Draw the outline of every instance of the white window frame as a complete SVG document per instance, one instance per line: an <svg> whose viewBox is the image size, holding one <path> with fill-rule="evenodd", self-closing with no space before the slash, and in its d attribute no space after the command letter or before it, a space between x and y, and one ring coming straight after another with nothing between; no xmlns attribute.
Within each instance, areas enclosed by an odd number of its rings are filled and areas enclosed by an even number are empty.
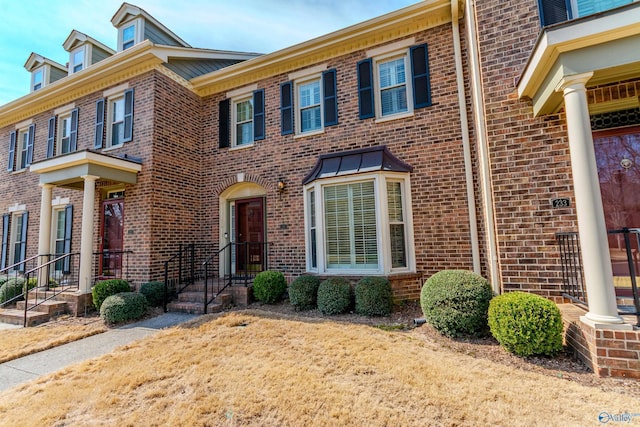
<svg viewBox="0 0 640 427"><path fill-rule="evenodd" d="M50 247L50 253L58 256L64 253L64 248L61 253L56 252L56 243L61 240L64 247L64 242L65 238L64 233L65 221L63 221L62 228L62 237L60 240L57 235L59 214L61 214L66 217L65 205L53 206L52 209L51 240Z"/></svg>
<svg viewBox="0 0 640 427"><path fill-rule="evenodd" d="M374 172L328 179L315 180L304 187L304 208L306 263L306 270L311 273L331 275L384 275L398 273L410 273L416 271L412 211L411 190L409 174L394 172ZM327 268L325 225L324 188L330 186L341 185L361 182L373 181L375 197L378 264L376 269L364 268L360 269L340 268ZM404 217L405 235L406 267L392 268L391 245L386 182L401 182L402 200L402 205ZM315 220L317 267L313 267L312 263L311 230L311 208L309 200L312 191L315 202Z"/></svg>
<svg viewBox="0 0 640 427"><path fill-rule="evenodd" d="M124 143L124 136L123 140L116 144L112 144L113 126L116 122L121 124L122 132L124 132L125 97L124 91L110 96L106 100L107 104L106 109L107 109L106 122L107 129L106 134L105 149L122 147ZM114 111L117 105L121 105L121 120L115 122L113 117Z"/></svg>
<svg viewBox="0 0 640 427"><path fill-rule="evenodd" d="M9 260L7 264L8 266L16 264L15 257L15 246L21 237L22 231L18 232L18 224L19 220L21 223L21 227L25 227L24 226L21 221L22 221L23 215L26 212L23 210L15 210L11 212L10 226L9 247ZM25 261L21 260L17 262Z"/></svg>
<svg viewBox="0 0 640 427"><path fill-rule="evenodd" d="M26 169L28 150L29 127L24 127L26 128L21 128L16 131L15 159L15 171L21 171ZM24 155L24 161L23 158L23 153Z"/></svg>
<svg viewBox="0 0 640 427"><path fill-rule="evenodd" d="M324 94L322 77L322 73L307 76L294 81L294 95L295 117L294 116L295 132L296 135L305 136L317 134L324 132ZM300 93L301 88L310 83L317 83L319 87L319 104L314 104L310 107L305 107L304 109L319 107L320 123L320 128L303 131L302 128L302 119L301 115L303 110Z"/></svg>
<svg viewBox="0 0 640 427"><path fill-rule="evenodd" d="M118 53L132 47L139 43L143 40L143 20L140 18L136 18L122 25L118 29ZM124 39L124 31L132 27L134 33L133 39ZM125 49L124 44L129 42L133 43Z"/></svg>
<svg viewBox="0 0 640 427"><path fill-rule="evenodd" d="M56 155L59 155L71 152L70 149L70 145L71 141L70 137L71 129L71 119L72 121L71 110L66 113L60 114L57 118L57 125L58 127L56 137L57 137L56 144ZM67 147L68 149L65 153L63 150L63 143L65 127L68 127L68 134L66 135L67 143Z"/></svg>
<svg viewBox="0 0 640 427"><path fill-rule="evenodd" d="M42 89L45 85L45 81L46 67L42 66L34 70L31 74L31 92ZM37 75L40 74L41 76L40 83L39 81L40 86L36 88L36 75Z"/></svg>
<svg viewBox="0 0 640 427"><path fill-rule="evenodd" d="M71 74L84 70L88 65L88 50L86 46L81 47L76 49L70 52L70 56L68 72ZM76 56L79 54L82 58L81 62L76 62ZM76 70L76 66L80 65L80 68Z"/></svg>
<svg viewBox="0 0 640 427"><path fill-rule="evenodd" d="M373 78L375 87L374 96L375 113L377 122L412 116L414 112L412 78L411 65L409 49L404 49L386 53L373 58ZM403 59L404 63L405 77L405 90L407 102L407 111L403 111L384 115L382 113L382 99L381 94L383 89L380 84L380 65L399 59Z"/></svg>
<svg viewBox="0 0 640 427"><path fill-rule="evenodd" d="M231 132L231 148L242 148L254 146L254 116L253 93L251 92L241 96L236 97L231 100L231 123L232 127ZM238 124L237 107L238 105L247 101L251 104L251 109L250 120L245 121L242 123L251 123L251 132L249 141L239 144L237 140L238 136L237 128Z"/></svg>

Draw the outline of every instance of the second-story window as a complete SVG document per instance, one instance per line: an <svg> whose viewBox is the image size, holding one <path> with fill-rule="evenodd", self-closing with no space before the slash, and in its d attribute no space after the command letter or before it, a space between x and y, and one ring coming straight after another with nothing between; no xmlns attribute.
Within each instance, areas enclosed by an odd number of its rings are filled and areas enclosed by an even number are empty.
<svg viewBox="0 0 640 427"><path fill-rule="evenodd" d="M298 133L304 133L322 129L321 102L321 93L320 78L316 78L312 80L303 82L297 85L298 105L298 110L299 126Z"/></svg>
<svg viewBox="0 0 640 427"><path fill-rule="evenodd" d="M234 102L234 118L235 128L234 126L235 136L233 142L234 146L241 146L250 144L254 141L253 126L253 98L251 97Z"/></svg>
<svg viewBox="0 0 640 427"><path fill-rule="evenodd" d="M16 130L10 134L7 171L17 171L22 170L29 166L33 159L33 146L35 130L35 125L32 124L27 127Z"/></svg>
<svg viewBox="0 0 640 427"><path fill-rule="evenodd" d="M409 111L407 83L406 76L405 56L384 61L377 64L379 88L380 106L379 116L383 117L388 115L397 114Z"/></svg>
<svg viewBox="0 0 640 427"><path fill-rule="evenodd" d="M99 100L96 104L96 119L94 148L112 147L116 147L132 140L134 91L132 89L128 89L109 96L108 98ZM106 143L103 142L106 127Z"/></svg>

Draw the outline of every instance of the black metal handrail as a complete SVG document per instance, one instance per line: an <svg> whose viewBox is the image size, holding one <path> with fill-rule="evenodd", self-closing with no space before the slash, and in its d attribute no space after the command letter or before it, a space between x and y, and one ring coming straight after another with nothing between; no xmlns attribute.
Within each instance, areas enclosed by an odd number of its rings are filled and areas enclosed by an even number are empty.
<svg viewBox="0 0 640 427"><path fill-rule="evenodd" d="M11 265L0 270L0 275L5 277L4 283L8 282L11 280L16 280L24 279L24 272L38 265L40 257L49 255L34 255ZM25 296L21 293L11 297L4 301L0 302L0 308L3 308L21 300Z"/></svg>
<svg viewBox="0 0 640 427"><path fill-rule="evenodd" d="M42 255L48 257L48 261L24 273L25 280L23 289L24 303L24 312L23 327L27 326L27 312L33 310L44 302L52 299L66 291L79 289L79 273L80 253L70 253L61 255L55 254ZM35 302L29 306L29 295L31 292ZM31 290L29 283L31 278L37 279Z"/></svg>
<svg viewBox="0 0 640 427"><path fill-rule="evenodd" d="M134 253L132 250L119 250L113 251L105 250L107 251L95 252L93 253L94 259L94 271L95 276L93 281L94 283L100 280L111 279L122 279L124 274L125 279L129 278L129 256ZM106 268L109 273L105 274L105 268L104 266L105 260L110 266Z"/></svg>
<svg viewBox="0 0 640 427"><path fill-rule="evenodd" d="M556 233L556 239L559 245L564 287L562 295L573 301L586 305L588 301L584 280L582 257L580 250L579 236L577 232L567 232L563 233ZM613 263L619 268L625 267L625 260L628 269L634 306L633 311L621 310L621 314L632 314L637 316L637 323L640 327L640 298L638 288L638 280L637 276L640 271L640 228L623 228L608 231L608 235L622 235L625 247L623 260L612 259Z"/></svg>

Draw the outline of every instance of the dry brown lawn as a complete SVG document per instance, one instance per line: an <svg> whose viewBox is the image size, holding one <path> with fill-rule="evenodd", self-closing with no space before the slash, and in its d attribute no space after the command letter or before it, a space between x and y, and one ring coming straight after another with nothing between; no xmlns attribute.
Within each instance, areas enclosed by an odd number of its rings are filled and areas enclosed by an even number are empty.
<svg viewBox="0 0 640 427"><path fill-rule="evenodd" d="M85 362L0 394L0 425L65 426L227 426L319 426L546 425L573 426L598 425L598 414L602 411L613 413L640 412L640 397L633 395L611 392L469 356L443 348L417 330L409 332L390 332L362 325L289 317L252 311L204 317L199 322L171 329L119 349L104 357Z"/></svg>
<svg viewBox="0 0 640 427"><path fill-rule="evenodd" d="M55 320L36 327L5 330L0 332L0 363L1 363L51 348L105 331L107 329L102 321L98 318L76 318L69 316L62 316Z"/></svg>

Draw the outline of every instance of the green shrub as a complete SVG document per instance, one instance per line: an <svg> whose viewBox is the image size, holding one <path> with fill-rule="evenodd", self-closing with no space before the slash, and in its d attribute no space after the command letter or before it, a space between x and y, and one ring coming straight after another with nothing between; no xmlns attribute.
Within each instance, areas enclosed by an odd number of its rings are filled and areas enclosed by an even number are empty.
<svg viewBox="0 0 640 427"><path fill-rule="evenodd" d="M140 288L140 293L146 297L148 302L150 306L157 307L163 305L164 301L164 293L165 295L164 283L159 281L154 281L142 284Z"/></svg>
<svg viewBox="0 0 640 427"><path fill-rule="evenodd" d="M28 279L28 289L32 289L36 287L37 287L38 281L37 277L32 277Z"/></svg>
<svg viewBox="0 0 640 427"><path fill-rule="evenodd" d="M562 349L562 338L563 326L560 312L557 306L551 301L538 295L521 292L511 292L496 297L490 303L488 313L488 322L492 334L505 349L519 356L542 355L552 356Z"/></svg>
<svg viewBox="0 0 640 427"><path fill-rule="evenodd" d="M492 290L487 280L472 272L461 270L444 270L433 275L426 281L421 291L421 306L426 320L437 330L444 335L451 337L463 335L480 335L487 332L487 314L489 303L492 297Z"/></svg>
<svg viewBox="0 0 640 427"><path fill-rule="evenodd" d="M386 316L390 314L392 310L392 290L389 281L383 277L364 277L356 284L355 291L355 307L356 313L368 316Z"/></svg>
<svg viewBox="0 0 640 427"><path fill-rule="evenodd" d="M9 280L9 278L8 276L4 274L0 274L0 286L1 286Z"/></svg>
<svg viewBox="0 0 640 427"><path fill-rule="evenodd" d="M317 276L303 275L295 279L289 286L288 290L290 303L298 310L306 310L315 308L317 304L317 298L318 288L320 284L320 280Z"/></svg>
<svg viewBox="0 0 640 427"><path fill-rule="evenodd" d="M145 296L139 293L133 292L124 292L106 297L101 305L100 311L100 315L104 322L110 324L114 324L121 323L126 321L139 319L146 313L147 305L147 300Z"/></svg>
<svg viewBox="0 0 640 427"><path fill-rule="evenodd" d="M258 274L254 279L253 290L254 297L258 300L268 304L272 304L278 301L282 296L287 287L286 279L282 273L278 271L265 271Z"/></svg>
<svg viewBox="0 0 640 427"><path fill-rule="evenodd" d="M344 313L352 306L352 289L349 281L341 277L332 277L321 282L318 288L317 301L318 309L324 314L330 315Z"/></svg>
<svg viewBox="0 0 640 427"><path fill-rule="evenodd" d="M130 292L131 290L130 284L126 281L121 279L109 279L111 280L98 281L94 286L92 290L92 295L93 303L97 311L100 311L102 303L107 297L123 292Z"/></svg>
<svg viewBox="0 0 640 427"><path fill-rule="evenodd" d="M25 279L21 277L13 278L6 281L0 288L0 303L3 303L23 293L23 288L25 281Z"/></svg>

